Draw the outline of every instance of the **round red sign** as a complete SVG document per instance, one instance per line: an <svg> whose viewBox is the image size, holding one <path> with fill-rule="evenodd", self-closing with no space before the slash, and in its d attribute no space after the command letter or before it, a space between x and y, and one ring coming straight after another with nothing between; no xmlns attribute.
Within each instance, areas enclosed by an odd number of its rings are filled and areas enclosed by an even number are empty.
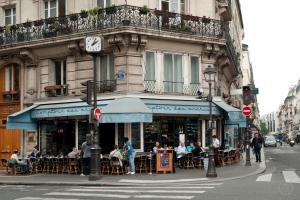
<svg viewBox="0 0 300 200"><path fill-rule="evenodd" d="M94 111L94 119L96 120L100 120L101 116L101 112L100 108L95 108Z"/></svg>
<svg viewBox="0 0 300 200"><path fill-rule="evenodd" d="M252 114L252 110L251 107L247 106L244 106L242 110L242 114L245 116L250 116Z"/></svg>

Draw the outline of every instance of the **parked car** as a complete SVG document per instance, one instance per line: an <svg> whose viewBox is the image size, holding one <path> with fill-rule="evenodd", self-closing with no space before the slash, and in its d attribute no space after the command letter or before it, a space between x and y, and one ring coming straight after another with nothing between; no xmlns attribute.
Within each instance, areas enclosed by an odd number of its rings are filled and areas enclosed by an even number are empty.
<svg viewBox="0 0 300 200"><path fill-rule="evenodd" d="M266 136L264 140L264 147L270 146L277 147L277 142L274 136Z"/></svg>

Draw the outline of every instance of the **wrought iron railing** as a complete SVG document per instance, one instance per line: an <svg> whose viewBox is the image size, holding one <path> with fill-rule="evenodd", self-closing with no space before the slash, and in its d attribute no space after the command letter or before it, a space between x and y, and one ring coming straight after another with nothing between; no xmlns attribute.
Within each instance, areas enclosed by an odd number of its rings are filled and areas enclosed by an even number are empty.
<svg viewBox="0 0 300 200"><path fill-rule="evenodd" d="M198 95L198 94L201 90L201 84L199 83L190 83L190 89L189 94L194 96Z"/></svg>
<svg viewBox="0 0 300 200"><path fill-rule="evenodd" d="M98 92L100 93L109 92L114 92L116 89L116 80L104 80L100 81L97 81Z"/></svg>
<svg viewBox="0 0 300 200"><path fill-rule="evenodd" d="M92 14L88 13L82 13L67 15L62 17L42 19L15 25L9 25L4 27L0 27L0 47L4 47L7 45L17 44L22 42L33 41L46 38L50 38L68 34L81 33L99 30L103 30L113 28L118 28L126 26L150 29L191 34L202 37L216 38L214 39L225 38L221 26L221 21L207 18L168 12L157 10L147 10L146 12L139 7L125 5L121 6L111 7L98 10Z"/></svg>
<svg viewBox="0 0 300 200"><path fill-rule="evenodd" d="M163 92L166 93L183 93L183 86L184 82L177 82L167 81L163 81L164 87L164 88Z"/></svg>
<svg viewBox="0 0 300 200"><path fill-rule="evenodd" d="M144 90L145 92L149 92L154 93L155 91L155 86L156 80L144 80Z"/></svg>

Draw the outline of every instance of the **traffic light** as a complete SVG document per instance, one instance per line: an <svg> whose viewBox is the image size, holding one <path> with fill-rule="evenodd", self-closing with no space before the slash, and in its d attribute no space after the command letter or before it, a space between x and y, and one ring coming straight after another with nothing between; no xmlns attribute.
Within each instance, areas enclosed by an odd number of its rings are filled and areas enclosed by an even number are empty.
<svg viewBox="0 0 300 200"><path fill-rule="evenodd" d="M252 95L250 86L243 86L243 103L244 105L248 105L252 103Z"/></svg>
<svg viewBox="0 0 300 200"><path fill-rule="evenodd" d="M92 94L93 82L90 80L87 81L79 83L86 88L82 90L81 89L81 93L86 94L86 95L80 98L82 100L86 102L87 104L92 105Z"/></svg>

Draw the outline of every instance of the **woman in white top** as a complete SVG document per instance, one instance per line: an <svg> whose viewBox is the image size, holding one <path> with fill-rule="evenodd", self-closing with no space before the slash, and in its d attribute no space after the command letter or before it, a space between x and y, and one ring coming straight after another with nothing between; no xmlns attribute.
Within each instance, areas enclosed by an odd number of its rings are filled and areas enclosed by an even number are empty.
<svg viewBox="0 0 300 200"><path fill-rule="evenodd" d="M111 159L113 157L119 158L118 159L121 167L122 165L122 163L123 157L119 149L118 145L115 145L114 150L110 152L109 158Z"/></svg>
<svg viewBox="0 0 300 200"><path fill-rule="evenodd" d="M14 163L18 164L18 165L20 168L22 172L26 172L28 169L28 164L25 162L19 161L18 152L18 150L14 150L13 153L10 158L11 161L9 162Z"/></svg>

